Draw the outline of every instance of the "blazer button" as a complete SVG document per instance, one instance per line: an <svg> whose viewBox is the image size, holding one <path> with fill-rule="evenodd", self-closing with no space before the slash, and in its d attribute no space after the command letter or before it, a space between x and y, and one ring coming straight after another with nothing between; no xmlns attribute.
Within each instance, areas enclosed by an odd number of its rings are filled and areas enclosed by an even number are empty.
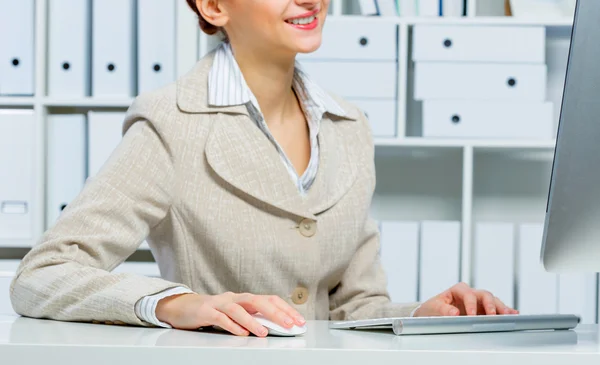
<svg viewBox="0 0 600 365"><path fill-rule="evenodd" d="M293 292L292 296L292 300L295 304L300 305L305 303L308 299L308 289L307 289L303 287L297 287Z"/></svg>
<svg viewBox="0 0 600 365"><path fill-rule="evenodd" d="M317 226L316 222L310 219L305 219L301 221L299 226L299 230L302 235L306 237L312 237L316 234Z"/></svg>

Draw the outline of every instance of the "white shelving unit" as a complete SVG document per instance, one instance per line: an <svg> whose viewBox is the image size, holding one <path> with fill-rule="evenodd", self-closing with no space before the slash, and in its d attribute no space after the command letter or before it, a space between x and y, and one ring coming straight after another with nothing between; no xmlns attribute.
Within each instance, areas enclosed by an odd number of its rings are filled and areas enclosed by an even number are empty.
<svg viewBox="0 0 600 365"><path fill-rule="evenodd" d="M414 112L416 105L411 96L410 81L412 70L410 48L412 26L423 24L447 24L485 26L545 26L547 35L548 96L559 108L572 23L571 19L514 18L502 16L504 0L469 0L467 17L454 18L384 17L365 17L358 15L356 1L332 0L328 22L391 22L399 26L397 125L398 135L394 138L377 138L376 146L377 187L373 201L372 216L379 220L456 220L462 223L461 270L460 279L470 284L472 277L473 226L480 221L542 222L544 212L555 140L462 139L431 139L419 137L413 130L418 119ZM46 117L57 110L71 109L82 111L101 109L127 110L133 98L99 99L91 97L76 99L46 97L47 31L47 15L48 0L36 0L35 95L31 97L0 97L0 108L27 108L36 111L36 194L32 205L35 213L34 240L30 241L0 241L0 260L7 247L32 247L47 228L45 217L46 139ZM184 74L206 53L218 43L218 39L200 33L194 15L183 1L177 1L177 75Z"/></svg>

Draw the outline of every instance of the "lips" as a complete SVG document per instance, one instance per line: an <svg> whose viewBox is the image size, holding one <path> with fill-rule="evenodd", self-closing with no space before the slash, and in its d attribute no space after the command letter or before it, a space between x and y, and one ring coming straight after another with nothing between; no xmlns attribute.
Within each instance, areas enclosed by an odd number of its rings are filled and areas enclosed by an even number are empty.
<svg viewBox="0 0 600 365"><path fill-rule="evenodd" d="M285 22L298 29L307 30L315 29L319 23L317 16L319 9L314 9L316 10L291 18L287 19Z"/></svg>

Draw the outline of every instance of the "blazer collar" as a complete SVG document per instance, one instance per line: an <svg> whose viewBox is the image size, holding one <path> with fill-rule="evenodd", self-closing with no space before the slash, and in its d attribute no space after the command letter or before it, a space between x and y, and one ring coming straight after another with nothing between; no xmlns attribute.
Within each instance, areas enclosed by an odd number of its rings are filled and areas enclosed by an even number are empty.
<svg viewBox="0 0 600 365"><path fill-rule="evenodd" d="M215 59L220 49L219 47L204 57L186 74L177 80L177 102L178 106L182 111L190 113L228 113L250 115L245 104L235 104L211 105L209 102L209 81L210 75ZM311 90L311 98L321 100L324 106L325 111L335 120L357 120L359 116L355 107L346 102L342 99L325 91L321 88L304 72L299 63L297 63L297 73L302 79L307 88Z"/></svg>

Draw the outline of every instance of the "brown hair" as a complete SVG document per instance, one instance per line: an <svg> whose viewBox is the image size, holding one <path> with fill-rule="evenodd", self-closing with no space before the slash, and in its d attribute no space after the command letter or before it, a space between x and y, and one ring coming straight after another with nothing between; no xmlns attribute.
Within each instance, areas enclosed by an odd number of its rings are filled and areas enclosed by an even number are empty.
<svg viewBox="0 0 600 365"><path fill-rule="evenodd" d="M202 16L198 8L195 0L186 0L189 7L197 14L199 22L199 25L203 32L209 35L213 35L221 31L220 27L215 26L206 21Z"/></svg>

